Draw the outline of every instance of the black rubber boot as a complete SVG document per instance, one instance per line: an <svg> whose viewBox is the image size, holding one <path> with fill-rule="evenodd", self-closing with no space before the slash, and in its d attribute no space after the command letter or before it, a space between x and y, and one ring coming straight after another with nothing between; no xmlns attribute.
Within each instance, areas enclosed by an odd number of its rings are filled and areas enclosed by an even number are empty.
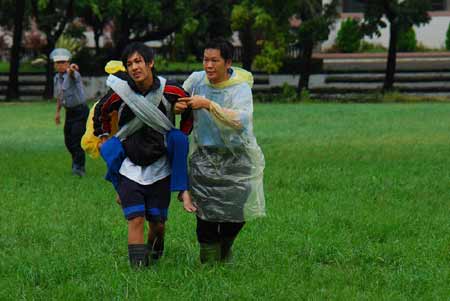
<svg viewBox="0 0 450 301"><path fill-rule="evenodd" d="M222 238L220 243L221 251L221 258L220 256L221 261L225 262L229 262L228 263L232 261L232 246L234 242L235 238L236 237L224 237L226 238Z"/></svg>
<svg viewBox="0 0 450 301"><path fill-rule="evenodd" d="M219 243L200 243L200 261L202 264L219 262L220 258L220 254L221 250L220 245Z"/></svg>
<svg viewBox="0 0 450 301"><path fill-rule="evenodd" d="M164 238L154 237L156 238L152 241L149 241L147 245L148 251L152 260L157 260L161 257L162 257L164 250Z"/></svg>
<svg viewBox="0 0 450 301"><path fill-rule="evenodd" d="M129 244L128 247L129 258L130 264L133 268L138 268L145 267L149 265L148 254L147 246L144 244Z"/></svg>

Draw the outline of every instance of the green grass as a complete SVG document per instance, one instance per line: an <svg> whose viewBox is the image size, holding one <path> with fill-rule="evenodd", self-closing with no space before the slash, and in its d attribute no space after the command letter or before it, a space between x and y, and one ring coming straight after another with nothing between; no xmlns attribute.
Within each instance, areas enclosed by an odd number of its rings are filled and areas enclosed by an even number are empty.
<svg viewBox="0 0 450 301"><path fill-rule="evenodd" d="M47 103L19 104L0 104L0 192L1 198L0 241L0 300L34 299L83 300L107 299L184 300L437 300L448 299L450 288L450 206L449 199L450 177L450 105L446 104L259 104L255 106L255 130L266 159L265 186L268 214L266 218L248 222L235 244L235 260L233 265L205 267L199 265L194 217L182 211L180 203L172 201L167 232L166 254L158 265L141 272L130 271L127 260L126 226L110 185L102 179L105 169L101 160L87 160L87 178L80 179L70 176L70 159L63 146L62 129L52 124L54 105Z"/></svg>
<svg viewBox="0 0 450 301"><path fill-rule="evenodd" d="M34 66L27 62L28 63L21 63L19 67L19 72L27 73L28 72L45 72L45 67L43 66ZM5 73L9 72L10 65L9 62L4 62L0 61L0 71L1 73Z"/></svg>

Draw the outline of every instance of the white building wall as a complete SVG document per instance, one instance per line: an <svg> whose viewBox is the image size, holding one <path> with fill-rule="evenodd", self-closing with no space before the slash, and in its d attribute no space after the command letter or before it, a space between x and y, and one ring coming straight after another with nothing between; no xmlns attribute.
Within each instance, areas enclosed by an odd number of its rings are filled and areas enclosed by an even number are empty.
<svg viewBox="0 0 450 301"><path fill-rule="evenodd" d="M450 16L433 16L431 20L428 24L419 27L415 26L414 29L416 33L416 38L418 42L422 44L428 48L432 48L436 49L445 48L446 32L450 23ZM371 40L368 36L363 39L371 43L381 44L387 48L389 41L389 28L385 28L381 30L381 35L379 38L375 36ZM342 19L337 21L334 28L330 34L329 39L322 44L322 50L326 50L330 48L334 45L337 34L341 24Z"/></svg>

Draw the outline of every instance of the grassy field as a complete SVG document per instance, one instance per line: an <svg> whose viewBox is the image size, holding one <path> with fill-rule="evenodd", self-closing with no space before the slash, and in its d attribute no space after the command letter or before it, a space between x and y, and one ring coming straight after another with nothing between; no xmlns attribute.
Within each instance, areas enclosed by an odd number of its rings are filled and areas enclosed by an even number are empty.
<svg viewBox="0 0 450 301"><path fill-rule="evenodd" d="M27 62L25 63L21 63L19 68L19 72L25 72L23 73L32 72L40 72L44 73L45 72L45 68L42 66L34 66ZM9 72L10 65L9 62L1 61L0 62L0 72Z"/></svg>
<svg viewBox="0 0 450 301"><path fill-rule="evenodd" d="M351 104L255 105L255 131L266 158L265 186L268 217L248 223L236 242L234 265L204 267L199 264L193 216L183 212L180 203L173 200L169 217L165 255L159 264L141 272L130 270L127 261L126 225L111 188L102 178L106 168L100 160L87 160L87 177L80 179L70 175L70 159L64 148L62 130L53 124L54 105L47 103L28 104L0 104L0 193L1 197L0 240L0 300L34 299L83 300L107 299L111 300L442 300L450 297L450 104L444 104Z"/></svg>

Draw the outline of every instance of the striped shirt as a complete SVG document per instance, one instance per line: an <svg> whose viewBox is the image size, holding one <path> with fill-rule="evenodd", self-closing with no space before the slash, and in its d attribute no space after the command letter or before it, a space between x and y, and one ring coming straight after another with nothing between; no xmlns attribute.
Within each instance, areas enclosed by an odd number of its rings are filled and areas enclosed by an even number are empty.
<svg viewBox="0 0 450 301"><path fill-rule="evenodd" d="M62 74L57 72L54 77L54 96L60 99L62 106L69 109L77 106L86 103L85 95L80 73L74 70L73 78L66 72Z"/></svg>

